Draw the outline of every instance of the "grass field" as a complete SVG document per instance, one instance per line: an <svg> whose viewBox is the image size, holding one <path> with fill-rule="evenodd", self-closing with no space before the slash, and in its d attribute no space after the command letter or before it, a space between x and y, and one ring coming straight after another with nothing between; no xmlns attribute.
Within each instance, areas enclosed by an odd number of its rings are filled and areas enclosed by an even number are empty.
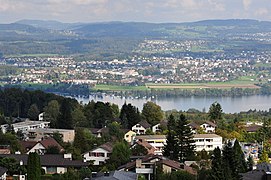
<svg viewBox="0 0 271 180"><path fill-rule="evenodd" d="M94 87L94 90L116 91L124 91L139 90L145 91L143 90L158 89L165 89L163 90L170 89L220 89L241 88L257 89L261 87L254 85L259 82L253 80L257 77L249 76L243 76L236 80L225 82L219 82L199 83L190 83L170 84L162 84L148 83L144 85L146 86L121 86L103 85L99 85L99 84Z"/></svg>

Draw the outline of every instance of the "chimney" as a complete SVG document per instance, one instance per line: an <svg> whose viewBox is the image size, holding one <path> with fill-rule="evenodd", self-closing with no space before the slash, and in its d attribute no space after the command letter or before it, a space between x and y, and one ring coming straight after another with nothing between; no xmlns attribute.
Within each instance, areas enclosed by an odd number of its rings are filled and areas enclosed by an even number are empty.
<svg viewBox="0 0 271 180"><path fill-rule="evenodd" d="M141 168L142 164L142 160L140 159L136 159L136 168Z"/></svg>

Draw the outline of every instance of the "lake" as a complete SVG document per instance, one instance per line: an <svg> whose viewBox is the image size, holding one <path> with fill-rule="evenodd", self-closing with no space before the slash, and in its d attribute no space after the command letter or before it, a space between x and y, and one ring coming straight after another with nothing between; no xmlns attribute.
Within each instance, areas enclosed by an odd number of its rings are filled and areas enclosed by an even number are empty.
<svg viewBox="0 0 271 180"><path fill-rule="evenodd" d="M125 101L127 104L130 103L135 106L142 110L143 104L148 101L152 101L161 106L162 110L171 110L173 109L186 111L190 108L194 108L201 111L205 108L207 112L212 103L217 102L221 104L223 112L230 113L234 113L243 111L247 111L251 109L262 110L269 110L271 107L271 96L257 95L250 96L234 97L190 97L168 98L154 98L144 99L124 98L106 95L100 96L89 96L89 98L78 97L74 99L76 99L80 102L87 103L92 100L97 101L108 102L117 104L121 108Z"/></svg>

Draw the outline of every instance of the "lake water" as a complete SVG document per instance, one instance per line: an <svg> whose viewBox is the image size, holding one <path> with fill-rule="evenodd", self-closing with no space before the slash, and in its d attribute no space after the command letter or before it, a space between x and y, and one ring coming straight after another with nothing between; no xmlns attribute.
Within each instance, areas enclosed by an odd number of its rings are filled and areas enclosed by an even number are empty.
<svg viewBox="0 0 271 180"><path fill-rule="evenodd" d="M120 108L124 104L125 100L127 104L130 103L135 106L142 110L143 104L148 101L152 101L161 106L162 110L171 110L173 109L186 111L190 108L194 108L201 111L205 108L207 112L212 103L217 102L221 104L223 112L230 113L234 113L243 111L247 111L251 109L262 110L269 110L271 107L271 96L257 95L250 96L234 97L190 97L168 98L156 98L142 99L124 98L111 96L107 95L101 96L89 96L89 98L77 97L76 99L80 102L87 103L92 100L96 101L108 102L117 104Z"/></svg>

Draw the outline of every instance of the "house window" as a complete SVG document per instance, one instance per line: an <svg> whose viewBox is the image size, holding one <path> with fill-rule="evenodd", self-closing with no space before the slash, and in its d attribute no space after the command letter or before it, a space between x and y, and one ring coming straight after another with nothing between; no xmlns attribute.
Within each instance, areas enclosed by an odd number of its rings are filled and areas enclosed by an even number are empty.
<svg viewBox="0 0 271 180"><path fill-rule="evenodd" d="M207 148L212 148L214 146L212 145L207 145Z"/></svg>
<svg viewBox="0 0 271 180"><path fill-rule="evenodd" d="M130 135L126 135L126 138L130 137L128 136Z"/></svg>
<svg viewBox="0 0 271 180"><path fill-rule="evenodd" d="M105 154L103 153L92 152L91 154L90 152L90 156L95 157L105 157Z"/></svg>
<svg viewBox="0 0 271 180"><path fill-rule="evenodd" d="M213 142L213 139L206 139L206 142Z"/></svg>
<svg viewBox="0 0 271 180"><path fill-rule="evenodd" d="M142 126L137 124L136 127L139 128Z"/></svg>

